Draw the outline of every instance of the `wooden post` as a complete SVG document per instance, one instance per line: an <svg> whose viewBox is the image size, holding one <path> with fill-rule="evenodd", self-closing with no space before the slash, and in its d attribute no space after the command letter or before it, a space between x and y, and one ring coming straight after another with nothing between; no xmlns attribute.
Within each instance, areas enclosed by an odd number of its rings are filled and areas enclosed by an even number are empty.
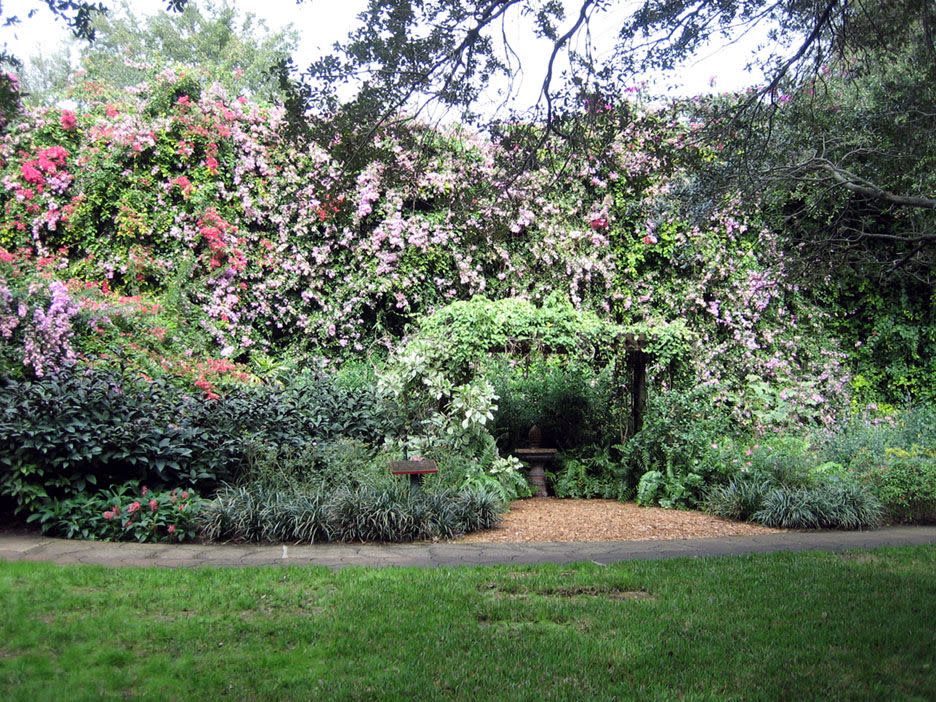
<svg viewBox="0 0 936 702"><path fill-rule="evenodd" d="M628 365L630 384L630 402L629 435L632 436L641 430L647 397L646 372L648 356L643 350L634 349L628 353Z"/></svg>

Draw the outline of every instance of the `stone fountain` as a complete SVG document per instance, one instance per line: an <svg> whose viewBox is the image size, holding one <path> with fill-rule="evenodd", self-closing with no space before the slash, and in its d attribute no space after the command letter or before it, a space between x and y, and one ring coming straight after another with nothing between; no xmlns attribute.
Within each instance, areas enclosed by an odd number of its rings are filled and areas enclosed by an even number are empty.
<svg viewBox="0 0 936 702"><path fill-rule="evenodd" d="M529 447L524 449L517 449L513 452L520 460L529 463L528 477L534 491L534 495L538 497L547 497L545 470L547 465L552 462L558 450L554 448L545 448L541 447L542 436L540 428L534 424L528 433Z"/></svg>

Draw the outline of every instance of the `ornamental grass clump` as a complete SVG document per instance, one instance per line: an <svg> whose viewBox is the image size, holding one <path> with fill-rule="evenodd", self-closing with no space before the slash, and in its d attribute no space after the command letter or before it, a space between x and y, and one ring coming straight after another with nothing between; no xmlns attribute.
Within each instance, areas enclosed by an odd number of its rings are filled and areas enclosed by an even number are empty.
<svg viewBox="0 0 936 702"><path fill-rule="evenodd" d="M832 476L810 485L797 485L779 482L764 474L743 473L734 477L726 484L713 486L708 491L702 507L711 514L724 518L754 522L770 527L808 529L822 528L856 530L872 528L880 525L883 515L881 503L868 488L855 481Z"/></svg>
<svg viewBox="0 0 936 702"><path fill-rule="evenodd" d="M380 485L343 485L331 491L318 485L271 486L258 482L221 489L215 500L207 504L201 515L202 534L206 539L269 542L362 541L403 541L454 537L466 533L495 526L503 509L502 501L491 492L479 489L458 490L441 487L426 490L412 489L400 480Z"/></svg>

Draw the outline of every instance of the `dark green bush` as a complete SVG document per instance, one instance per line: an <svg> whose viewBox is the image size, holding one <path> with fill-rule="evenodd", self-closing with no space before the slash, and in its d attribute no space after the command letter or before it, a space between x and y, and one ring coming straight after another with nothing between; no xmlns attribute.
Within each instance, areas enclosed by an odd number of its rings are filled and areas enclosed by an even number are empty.
<svg viewBox="0 0 936 702"><path fill-rule="evenodd" d="M195 397L162 380L147 381L131 379L108 372L86 369L68 374L29 381L0 380L0 491L19 512L32 512L47 498L69 498L95 486L103 488L130 481L157 487L189 484L208 492L221 482L236 480L248 460L248 450L259 443L301 452L340 436L374 441L386 432L385 410L375 393L344 389L328 375L308 373L294 375L286 385L261 385L236 389L216 401Z"/></svg>

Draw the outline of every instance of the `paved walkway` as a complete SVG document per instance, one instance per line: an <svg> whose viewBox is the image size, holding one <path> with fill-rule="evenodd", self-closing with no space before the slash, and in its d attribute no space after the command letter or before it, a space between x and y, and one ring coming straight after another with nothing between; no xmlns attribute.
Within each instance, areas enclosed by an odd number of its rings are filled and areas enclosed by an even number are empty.
<svg viewBox="0 0 936 702"><path fill-rule="evenodd" d="M0 535L0 560L44 561L67 564L81 563L114 566L151 566L174 567L214 566L319 565L335 568L350 566L430 566L560 563L590 561L602 564L626 560L718 556L785 551L839 551L847 549L936 544L936 526L891 527L865 532L788 532L749 536L646 541L460 544L456 543L276 545L171 545L72 541L29 535Z"/></svg>

